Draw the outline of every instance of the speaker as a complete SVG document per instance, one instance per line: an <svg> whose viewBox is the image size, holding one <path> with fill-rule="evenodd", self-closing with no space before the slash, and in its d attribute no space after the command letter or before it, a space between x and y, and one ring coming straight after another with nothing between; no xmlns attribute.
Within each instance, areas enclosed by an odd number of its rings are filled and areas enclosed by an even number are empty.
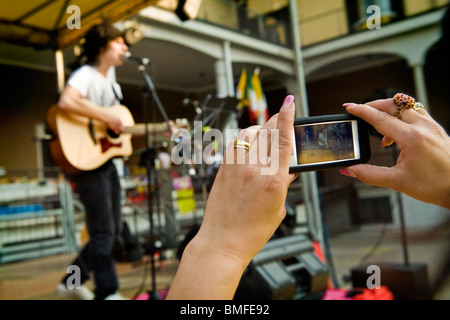
<svg viewBox="0 0 450 320"><path fill-rule="evenodd" d="M432 298L428 282L427 265L423 263L411 263L407 265L392 263L372 263L380 268L380 284L385 286L393 293L395 300L428 300ZM372 272L367 272L368 265L359 266L351 270L352 284L354 288L366 288L368 277L372 276Z"/></svg>
<svg viewBox="0 0 450 320"><path fill-rule="evenodd" d="M327 288L329 275L327 267L315 254L312 242L304 235L299 234L270 240L254 258L245 271L242 277L235 294L234 300L288 300L311 299L322 298Z"/></svg>

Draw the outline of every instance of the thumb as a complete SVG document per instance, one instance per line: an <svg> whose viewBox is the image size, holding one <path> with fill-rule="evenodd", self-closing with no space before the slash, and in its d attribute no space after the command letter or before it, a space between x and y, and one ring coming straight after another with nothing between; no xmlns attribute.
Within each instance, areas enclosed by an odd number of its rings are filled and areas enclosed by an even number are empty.
<svg viewBox="0 0 450 320"><path fill-rule="evenodd" d="M283 104L278 115L277 124L277 128L279 132L278 150L279 154L280 167L288 167L293 146L293 126L295 115L294 95L288 95L285 99Z"/></svg>
<svg viewBox="0 0 450 320"><path fill-rule="evenodd" d="M359 164L340 170L340 173L346 176L356 178L365 183L371 185L382 187L387 187L393 189L394 185L398 185L398 180L396 176L395 171L390 167L385 167L366 164Z"/></svg>

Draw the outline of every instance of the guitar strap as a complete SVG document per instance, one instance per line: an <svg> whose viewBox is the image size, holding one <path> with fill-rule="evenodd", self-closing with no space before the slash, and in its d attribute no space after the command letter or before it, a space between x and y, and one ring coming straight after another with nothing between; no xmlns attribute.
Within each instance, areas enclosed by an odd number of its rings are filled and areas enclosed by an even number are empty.
<svg viewBox="0 0 450 320"><path fill-rule="evenodd" d="M91 119L89 119L88 127L89 127L90 136L93 141L93 142L96 146L97 143L97 140L95 134L94 126L93 124L93 120ZM111 87L116 98L119 102L120 103L122 103L122 100L115 89L113 83L111 83Z"/></svg>
<svg viewBox="0 0 450 320"><path fill-rule="evenodd" d="M111 85L112 87L113 92L115 96L120 103L122 103L122 98L120 97L115 89L113 82Z"/></svg>
<svg viewBox="0 0 450 320"><path fill-rule="evenodd" d="M88 124L89 128L90 136L93 141L93 142L96 146L97 142L97 139L96 139L94 127L92 119L89 119L89 123ZM115 96L119 102L120 103L122 103L122 100L115 89L113 82L111 85L113 92Z"/></svg>

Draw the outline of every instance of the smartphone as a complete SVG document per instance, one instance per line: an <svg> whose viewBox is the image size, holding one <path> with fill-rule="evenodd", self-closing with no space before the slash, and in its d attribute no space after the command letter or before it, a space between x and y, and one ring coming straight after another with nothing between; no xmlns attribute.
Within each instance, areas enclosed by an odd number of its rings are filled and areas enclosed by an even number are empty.
<svg viewBox="0 0 450 320"><path fill-rule="evenodd" d="M290 164L290 173L309 171L314 171L334 167L341 167L348 166L369 161L371 154L369 136L369 125L364 120L349 114L335 114L295 119L293 132L294 138L294 146L291 157Z"/></svg>

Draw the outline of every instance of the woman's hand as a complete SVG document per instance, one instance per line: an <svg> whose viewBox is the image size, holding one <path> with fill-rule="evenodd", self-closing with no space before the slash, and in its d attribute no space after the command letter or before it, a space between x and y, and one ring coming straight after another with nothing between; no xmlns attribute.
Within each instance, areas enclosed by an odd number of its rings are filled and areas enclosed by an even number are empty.
<svg viewBox="0 0 450 320"><path fill-rule="evenodd" d="M402 111L401 120L394 116L397 106L392 99L372 101L364 105L350 104L344 104L348 112L363 119L372 125L380 133L384 136L381 142L381 147L385 147L395 142L401 150L395 166L391 167L382 167L365 164L360 164L341 170L342 174L356 178L368 184L389 188L406 194L418 200L438 205L450 209L450 138L443 128L431 117L425 109L416 110L410 109Z"/></svg>
<svg viewBox="0 0 450 320"><path fill-rule="evenodd" d="M237 139L248 141L252 145L249 151L229 145L225 153L224 162L217 175L209 197L203 224L198 235L204 240L215 243L215 250L222 250L239 258L248 263L260 251L262 247L271 237L285 216L285 201L288 188L295 175L289 175L289 162L292 151L293 143L292 135L294 115L292 103L287 111L283 109L263 126L254 126L239 132ZM284 105L289 104L289 96Z"/></svg>
<svg viewBox="0 0 450 320"><path fill-rule="evenodd" d="M239 132L237 139L250 142L250 149L236 148L233 143L229 144L224 156L224 161L219 170L209 196L202 225L198 233L188 245L185 250L177 273L168 296L169 299L232 299L243 272L251 260L269 240L285 216L285 201L288 188L295 176L289 173L289 162L293 145L293 126L295 110L292 96L288 96L278 114L274 116L263 126L254 126Z"/></svg>

